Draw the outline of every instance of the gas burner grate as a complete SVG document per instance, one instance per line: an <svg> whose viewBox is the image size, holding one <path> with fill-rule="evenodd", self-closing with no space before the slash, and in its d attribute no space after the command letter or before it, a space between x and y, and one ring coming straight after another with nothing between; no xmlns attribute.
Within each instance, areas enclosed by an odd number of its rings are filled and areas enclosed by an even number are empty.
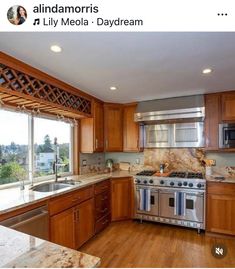
<svg viewBox="0 0 235 269"><path fill-rule="evenodd" d="M172 172L169 176L169 177L173 177L184 178L186 177L186 172Z"/></svg>
<svg viewBox="0 0 235 269"><path fill-rule="evenodd" d="M201 173L189 172L187 176L187 178L194 178L199 179L203 179L203 174Z"/></svg>
<svg viewBox="0 0 235 269"><path fill-rule="evenodd" d="M144 170L140 172L135 175L142 176L151 176L156 173L156 171L150 170Z"/></svg>

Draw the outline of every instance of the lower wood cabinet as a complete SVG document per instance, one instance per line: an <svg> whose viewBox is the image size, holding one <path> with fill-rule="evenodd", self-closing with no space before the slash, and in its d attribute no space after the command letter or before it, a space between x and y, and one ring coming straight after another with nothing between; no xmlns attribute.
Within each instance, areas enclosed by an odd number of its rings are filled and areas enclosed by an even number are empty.
<svg viewBox="0 0 235 269"><path fill-rule="evenodd" d="M76 219L75 224L75 247L76 249L80 247L94 235L94 200L93 198L91 199L86 201L82 203L75 208L75 215Z"/></svg>
<svg viewBox="0 0 235 269"><path fill-rule="evenodd" d="M114 221L122 220L131 219L133 215L134 205L133 188L133 179L132 177L128 177L126 178L116 178L112 179L111 190L111 199L112 203L111 210L112 211L111 220Z"/></svg>
<svg viewBox="0 0 235 269"><path fill-rule="evenodd" d="M109 225L110 221L110 212L111 208L110 201L110 179L103 181L96 184L94 188L95 196L95 232L96 234L102 230Z"/></svg>
<svg viewBox="0 0 235 269"><path fill-rule="evenodd" d="M231 183L209 182L207 188L207 217L206 230L209 232L220 233L222 234L235 235L235 184Z"/></svg>
<svg viewBox="0 0 235 269"><path fill-rule="evenodd" d="M76 222L75 212L74 208L71 208L51 217L50 220L50 240L55 243L67 247L75 249L76 248L75 237L75 220Z"/></svg>

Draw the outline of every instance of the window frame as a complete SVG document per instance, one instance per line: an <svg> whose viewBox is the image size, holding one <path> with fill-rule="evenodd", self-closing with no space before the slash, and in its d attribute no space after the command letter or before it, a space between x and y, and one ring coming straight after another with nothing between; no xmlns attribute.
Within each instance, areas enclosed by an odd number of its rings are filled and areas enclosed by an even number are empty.
<svg viewBox="0 0 235 269"><path fill-rule="evenodd" d="M34 177L34 155L34 123L35 125L34 119L37 118L42 118L51 120L58 121L58 118L52 115L42 114L38 115L34 115L31 113L15 111L17 110L10 108L1 108L0 106L0 111L8 111L16 113L22 113L27 115L28 119L28 163L27 176L28 176L27 180L24 180L24 184L27 185L29 184L32 185L35 183L51 180L55 178L55 174L44 176L38 177ZM70 141L69 146L70 144L69 151L69 172L60 173L62 177L71 176L74 174L74 152L75 154L74 145L74 126L65 120L64 121L65 123L70 124ZM10 183L4 184L0 184L0 189L5 189L14 187L18 187L22 183L19 181L17 182Z"/></svg>

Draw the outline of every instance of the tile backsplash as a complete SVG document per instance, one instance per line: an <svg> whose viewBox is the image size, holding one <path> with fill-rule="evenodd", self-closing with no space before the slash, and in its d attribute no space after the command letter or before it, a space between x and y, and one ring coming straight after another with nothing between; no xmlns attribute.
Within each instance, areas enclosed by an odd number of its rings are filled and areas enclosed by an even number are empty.
<svg viewBox="0 0 235 269"><path fill-rule="evenodd" d="M104 170L105 164L105 154L103 153L96 153L90 154L80 153L80 166L79 164L80 170L80 174L84 174L94 172L99 172Z"/></svg>

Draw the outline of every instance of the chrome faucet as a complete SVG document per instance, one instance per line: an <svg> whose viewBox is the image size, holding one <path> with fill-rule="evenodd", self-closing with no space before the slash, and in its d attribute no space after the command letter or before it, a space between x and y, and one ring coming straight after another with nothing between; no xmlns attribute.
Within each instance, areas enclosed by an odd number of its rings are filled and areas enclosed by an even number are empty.
<svg viewBox="0 0 235 269"><path fill-rule="evenodd" d="M54 139L54 145L55 157L55 161L53 163L53 171L55 175L55 182L59 181L58 180L58 178L62 177L58 175L58 167L66 166L64 164L60 164L59 161L59 147L56 136Z"/></svg>

